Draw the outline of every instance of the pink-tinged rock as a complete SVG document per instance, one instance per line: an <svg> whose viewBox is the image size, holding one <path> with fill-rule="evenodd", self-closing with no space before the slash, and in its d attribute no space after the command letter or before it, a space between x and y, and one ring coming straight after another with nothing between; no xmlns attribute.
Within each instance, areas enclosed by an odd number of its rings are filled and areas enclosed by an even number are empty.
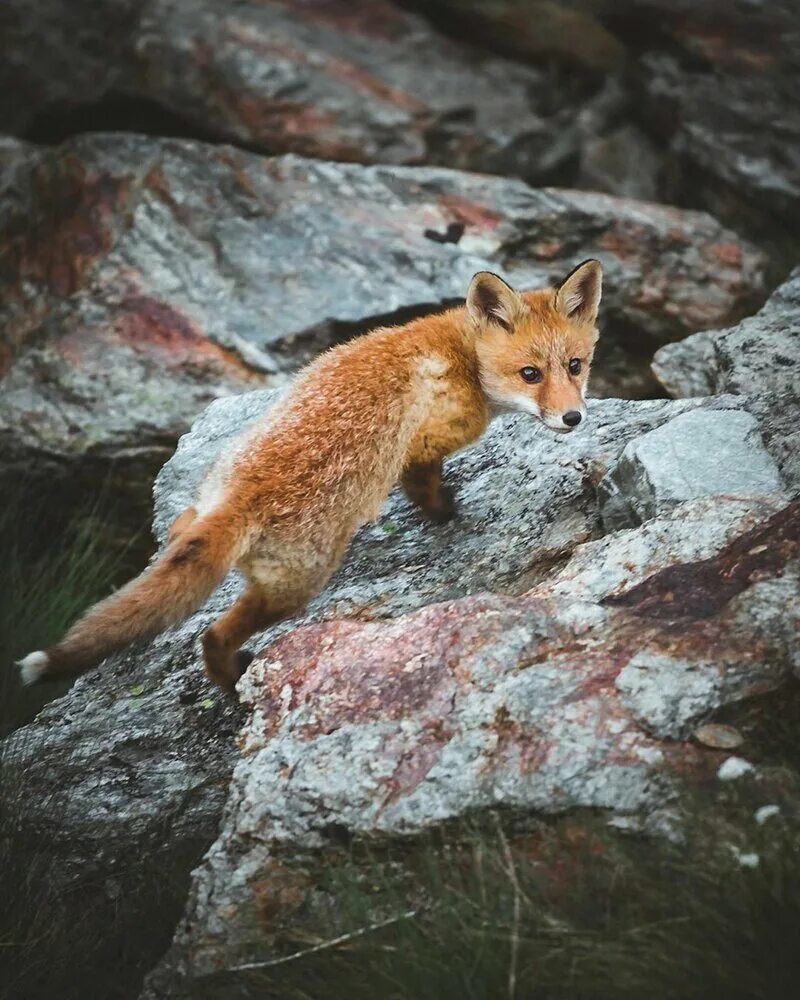
<svg viewBox="0 0 800 1000"><path fill-rule="evenodd" d="M299 838L350 836L348 824L413 823L460 808L457 802L519 801L523 815L571 808L570 803L605 802L622 820L659 826L658 813L669 808L673 775L704 773L703 750L662 736L697 726L694 712L707 707L690 684L693 673L667 659L687 655L665 641L646 648L671 693L661 701L641 661L625 664L627 632L619 625L617 649L603 644L627 613L601 604L604 597L623 595L667 566L705 560L776 512L782 497L700 497L635 529L601 537L596 484L631 440L689 411L749 406L741 396L704 400L590 400L589 419L578 435L556 437L528 417L500 417L477 446L454 457L445 470L458 502L459 516L446 526L429 525L395 492L377 522L360 531L340 572L299 618L276 626L251 647L280 640L254 667L264 682L249 693L257 704L242 740L246 757L234 745L243 714L211 691L200 666L199 634L231 604L240 582L232 575L196 614L154 640L111 657L5 744L3 762L12 769L20 792L15 807L24 844L47 845L51 883L69 913L89 911L99 939L115 947L146 918L154 898L177 914L183 907L185 878L217 835L234 765L274 759L274 787L253 794L260 801L274 801L274 821ZM275 400L273 392L259 391L216 400L186 436L156 482L155 534L162 543L171 520L196 498L197 486L216 454ZM257 935L243 957L264 949L264 920L294 922L292 907L306 898L290 859L266 859L258 846L249 885L258 915ZM765 610L773 614L772 632L789 632L792 598L790 575L784 572L785 595L769 594L775 581L763 580ZM296 810L304 801L319 809L313 830L300 827ZM732 668L718 682L724 695L750 683ZM636 621L636 641L666 633L667 625ZM263 844L266 819L246 806L257 846ZM759 651L752 668L753 683L775 683L763 671ZM183 350L193 328L180 325L181 338L157 337ZM161 937L146 954L153 963L169 943ZM158 857L158 866L131 866L130 857ZM166 889L160 876L165 869L176 877ZM238 900L230 901L234 919L243 912ZM230 864L221 843L220 870ZM147 307L160 325L167 317Z"/></svg>
<svg viewBox="0 0 800 1000"><path fill-rule="evenodd" d="M150 981L151 995L177 995L186 988L202 991L206 978L225 971L236 981L237 964L275 956L277 930L300 932L314 888L294 883L295 893L281 905L280 876L296 855L306 870L315 855L343 838L384 843L498 809L551 814L584 807L648 823L679 799L683 785L711 779L724 754L691 741L697 725L721 706L784 683L800 656L800 502L793 503L707 558L668 565L615 597L597 603L591 591L566 603L548 586L517 598L481 595L435 605L389 622L324 622L296 630L263 649L239 686L249 713L221 834L194 875L187 912L171 951ZM265 922L262 900L274 878L277 902Z"/></svg>

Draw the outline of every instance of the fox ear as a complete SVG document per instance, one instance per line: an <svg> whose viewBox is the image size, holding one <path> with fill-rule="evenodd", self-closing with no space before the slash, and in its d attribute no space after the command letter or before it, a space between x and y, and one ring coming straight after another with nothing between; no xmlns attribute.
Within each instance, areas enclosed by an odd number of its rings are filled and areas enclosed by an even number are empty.
<svg viewBox="0 0 800 1000"><path fill-rule="evenodd" d="M517 292L497 275L486 270L474 275L469 287L466 300L468 314L476 324L495 323L511 333L515 319L521 310L523 303Z"/></svg>
<svg viewBox="0 0 800 1000"><path fill-rule="evenodd" d="M595 325L602 291L602 270L599 260L589 259L578 265L557 287L555 299L555 308L567 317L575 321Z"/></svg>

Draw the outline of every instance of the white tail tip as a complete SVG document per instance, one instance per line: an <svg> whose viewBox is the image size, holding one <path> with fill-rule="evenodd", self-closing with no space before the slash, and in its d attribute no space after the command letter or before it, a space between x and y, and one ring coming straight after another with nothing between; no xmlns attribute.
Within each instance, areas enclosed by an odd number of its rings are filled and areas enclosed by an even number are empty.
<svg viewBox="0 0 800 1000"><path fill-rule="evenodd" d="M31 653L17 663L17 665L20 669L21 680L26 685L31 685L42 679L46 675L50 661L46 652L42 651L36 651Z"/></svg>

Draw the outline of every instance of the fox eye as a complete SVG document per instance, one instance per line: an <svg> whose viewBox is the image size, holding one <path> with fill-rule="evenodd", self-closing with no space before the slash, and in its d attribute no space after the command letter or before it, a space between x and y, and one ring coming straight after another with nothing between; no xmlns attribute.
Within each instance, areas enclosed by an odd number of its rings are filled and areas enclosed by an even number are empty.
<svg viewBox="0 0 800 1000"><path fill-rule="evenodd" d="M581 372L582 364L580 358L572 358L569 362L568 366L570 374L577 375Z"/></svg>
<svg viewBox="0 0 800 1000"><path fill-rule="evenodd" d="M521 369L519 373L523 379L525 381L529 383L539 383L542 379L542 373L540 369L532 366L526 366Z"/></svg>

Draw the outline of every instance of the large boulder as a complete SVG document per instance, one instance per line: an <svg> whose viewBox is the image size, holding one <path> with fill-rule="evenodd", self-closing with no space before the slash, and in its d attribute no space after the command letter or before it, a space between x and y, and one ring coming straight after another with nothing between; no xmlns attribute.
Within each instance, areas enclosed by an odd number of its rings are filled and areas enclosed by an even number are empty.
<svg viewBox="0 0 800 1000"><path fill-rule="evenodd" d="M438 33L424 19L385 0L350 0L345 4L250 0L232 5L224 0L149 0L145 2L41 0L32 6L22 0L7 0L0 15L4 21L0 57L0 129L53 137L72 125L91 129L93 118L123 128L132 115L138 124L203 137L214 136L269 153L290 152L336 160L399 163L434 163L515 175L542 182L576 154L580 135L576 102L568 87L559 87L545 72L502 59Z"/></svg>
<svg viewBox="0 0 800 1000"><path fill-rule="evenodd" d="M723 758L686 740L719 707L781 685L800 664L800 518L797 503L717 551L707 532L720 513L729 529L730 506L704 507L699 537L689 542L686 531L699 529L692 503L672 525L670 558L686 545L715 553L708 559L673 563L612 599L598 602L581 589L569 564L565 570L573 594L569 603L551 593L561 577L518 598L486 594L438 604L388 622L331 621L296 630L263 650L240 687L249 713L220 834L193 875L187 910L170 951L150 978L144 997L255 995L258 967L287 953L287 944L315 931L320 909L336 905L320 888L322 868L342 864L344 842L352 858L363 847L372 861L394 844L469 818L475 824L488 814L556 814L584 808L602 810L616 821L657 829L684 782L704 778ZM614 556L624 559L638 548L636 532L617 535ZM402 908L413 905L413 888Z"/></svg>
<svg viewBox="0 0 800 1000"><path fill-rule="evenodd" d="M712 558L732 539L765 521L786 502L781 494L702 497L634 530L591 541L602 529L595 486L633 439L687 413L749 406L741 396L699 401L592 401L587 428L564 438L521 416L499 419L480 443L448 463L447 480L455 487L460 513L447 527L430 526L396 493L377 522L361 530L340 572L301 618L276 626L253 646L275 638L281 644L259 659L243 690L250 707L242 752L233 739L243 715L208 686L199 666L198 635L231 601L239 583L233 575L199 612L155 640L112 657L5 743L3 759L14 777L20 855L48 847L48 886L69 914L72 905L95 921L109 950L122 940L140 941L153 906L176 920L186 893L186 876L216 835L233 768L246 784L255 749L263 750L254 786L266 789L268 761L291 746L308 756L307 789L286 812L287 828L304 843L324 835L315 819L303 834L296 820L303 801L320 802L321 783L330 788L330 832L367 829L377 813L364 797L371 780L398 784L397 816L428 826L462 801L482 808L497 794L528 808L550 811L598 803L623 815L658 810L672 796L668 747L637 729L642 706L629 708L614 682L627 657L610 653L614 638L636 632L626 612L609 612L602 603L672 565ZM204 470L231 437L274 401L270 392L217 400L185 439L157 481L155 529L162 541L169 521L191 500ZM754 684L775 685L783 675L787 652L774 638L745 671L738 660L683 723L682 735L693 721ZM448 741L455 739L444 807L437 812L429 795L419 813L406 795L429 771L413 753L405 769L403 748L417 745L432 767ZM236 815L253 817L257 863L273 833L259 803L238 809L242 786L237 776L229 829L211 856L228 867L227 849L240 836ZM193 977L248 949L238 932L206 949L205 912L196 916L203 940ZM171 992L186 954L185 929L163 974ZM153 962L167 944L168 931L149 937L139 950L139 963ZM746 613L737 635L762 644L762 630ZM370 780L364 747L369 743L382 763ZM273 795L279 775L270 777L273 806L294 796L293 786ZM354 797L324 770L334 758ZM660 625L653 625L652 648L663 653L667 640ZM490 770L464 766L469 745ZM532 764L523 778L514 778L526 753ZM347 755L347 732L357 735L355 756ZM500 707L507 702L510 722L505 732ZM551 730L549 750L534 735ZM357 665L366 657L374 664L363 676ZM674 655L692 659L692 648L684 645ZM315 735L315 715L330 733ZM548 756L539 778L532 763ZM392 649L410 650L401 665ZM131 857L151 859L147 865L130 865ZM727 584L719 601L734 597Z"/></svg>
<svg viewBox="0 0 800 1000"><path fill-rule="evenodd" d="M474 270L498 270L523 287L558 278L586 256L600 257L606 274L602 323L604 331L594 391L638 395L649 385L647 363L653 345L738 318L761 292L763 257L706 215L599 195L550 189L535 191L516 181L431 168L365 167L289 158L265 159L229 148L124 135L82 137L50 150L9 143L0 152L0 228L5 248L0 258L0 481L31 474L33 486L59 484L63 504L112 477L137 524L149 506L149 482L195 414L215 396L284 381L285 374L326 345L383 321L391 322L462 299Z"/></svg>
<svg viewBox="0 0 800 1000"><path fill-rule="evenodd" d="M700 206L791 248L793 225L800 217L800 118L795 97L800 76L799 33L794 0L439 0L394 5L387 0L354 0L339 4L314 0L149 0L137 4L131 0L7 0L0 9L0 129L48 141L99 127L228 140L266 153L288 152L339 160L417 164L434 163L518 176L537 183L601 184L616 195L658 189L667 200Z"/></svg>

